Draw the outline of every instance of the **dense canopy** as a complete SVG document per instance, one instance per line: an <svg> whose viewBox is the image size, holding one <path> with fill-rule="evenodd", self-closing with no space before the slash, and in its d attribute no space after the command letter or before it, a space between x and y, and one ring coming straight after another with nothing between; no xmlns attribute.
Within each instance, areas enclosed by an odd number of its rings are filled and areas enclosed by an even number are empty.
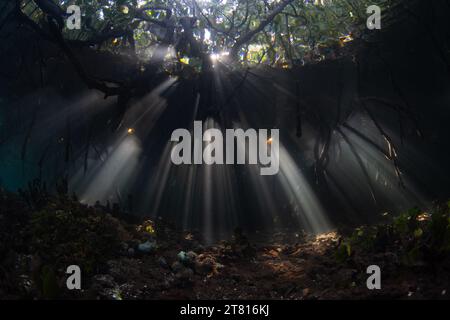
<svg viewBox="0 0 450 320"><path fill-rule="evenodd" d="M321 0L263 0L136 0L100 1L88 0L66 1L62 0L55 2L60 8L47 9L49 0L31 1L24 0L22 6L22 11L38 24L44 24L44 10L53 15L63 15L68 4L76 4L80 6L82 15L80 30L63 29L63 37L81 45L97 46L117 52L129 49L132 54L137 53L143 60L156 55L163 55L166 60L175 60L195 65L195 58L202 58L206 53L214 59L219 59L229 55L234 59L256 63L261 62L273 65L285 66L322 59L327 51L319 49L342 46L356 36L360 36L366 25L367 15L367 7L374 4L384 8L392 6L393 0Z"/></svg>

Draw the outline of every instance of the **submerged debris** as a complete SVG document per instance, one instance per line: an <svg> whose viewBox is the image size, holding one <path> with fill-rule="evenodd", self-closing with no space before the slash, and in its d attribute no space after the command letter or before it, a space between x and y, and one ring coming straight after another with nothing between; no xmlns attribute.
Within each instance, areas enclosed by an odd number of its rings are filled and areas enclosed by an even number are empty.
<svg viewBox="0 0 450 320"><path fill-rule="evenodd" d="M238 228L231 239L207 246L203 242L200 233L179 231L161 219L147 220L140 224L129 224L111 214L102 206L88 207L68 198L46 196L46 202L40 202L39 208L30 206L19 197L1 191L0 206L4 209L0 216L0 251L5 258L1 261L0 276L0 297L9 299L24 298L52 299L56 298L79 299L314 299L371 298L378 297L412 299L431 298L448 299L447 291L450 283L450 208L446 204L426 213L415 209L376 225L357 228L344 237L336 232L317 235L285 231L265 235L258 233L258 239L251 239ZM73 264L79 265L82 271L82 291L65 289L66 267ZM383 290L368 291L366 284L367 276L366 270L369 265L378 265L383 273Z"/></svg>
<svg viewBox="0 0 450 320"><path fill-rule="evenodd" d="M156 242L147 241L138 245L138 250L141 252L145 253L149 253L153 251L157 248Z"/></svg>

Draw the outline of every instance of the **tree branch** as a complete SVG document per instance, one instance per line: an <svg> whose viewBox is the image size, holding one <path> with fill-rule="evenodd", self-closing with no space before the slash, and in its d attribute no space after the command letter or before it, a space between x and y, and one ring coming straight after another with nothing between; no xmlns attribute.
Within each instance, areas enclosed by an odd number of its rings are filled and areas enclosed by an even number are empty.
<svg viewBox="0 0 450 320"><path fill-rule="evenodd" d="M260 23L257 28L249 31L237 39L230 52L230 56L236 57L239 51L243 45L252 40L254 36L263 30L268 25L273 21L275 17L283 11L288 5L295 0L284 0L262 21Z"/></svg>

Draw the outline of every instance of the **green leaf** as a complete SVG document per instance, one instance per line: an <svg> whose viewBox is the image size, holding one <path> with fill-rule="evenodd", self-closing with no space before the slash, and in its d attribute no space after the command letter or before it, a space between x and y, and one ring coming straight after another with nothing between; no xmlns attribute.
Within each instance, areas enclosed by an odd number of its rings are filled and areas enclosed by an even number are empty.
<svg viewBox="0 0 450 320"><path fill-rule="evenodd" d="M350 257L352 252L351 247L351 245L347 243L346 246L346 251L348 256Z"/></svg>

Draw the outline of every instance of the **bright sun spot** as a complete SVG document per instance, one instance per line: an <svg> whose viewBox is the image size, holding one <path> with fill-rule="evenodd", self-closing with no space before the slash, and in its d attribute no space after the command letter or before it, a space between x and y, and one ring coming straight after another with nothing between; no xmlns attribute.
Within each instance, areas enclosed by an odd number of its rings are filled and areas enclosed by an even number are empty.
<svg viewBox="0 0 450 320"><path fill-rule="evenodd" d="M229 56L229 52L222 52L220 53L214 53L210 55L211 60L214 62L223 60L225 57Z"/></svg>

